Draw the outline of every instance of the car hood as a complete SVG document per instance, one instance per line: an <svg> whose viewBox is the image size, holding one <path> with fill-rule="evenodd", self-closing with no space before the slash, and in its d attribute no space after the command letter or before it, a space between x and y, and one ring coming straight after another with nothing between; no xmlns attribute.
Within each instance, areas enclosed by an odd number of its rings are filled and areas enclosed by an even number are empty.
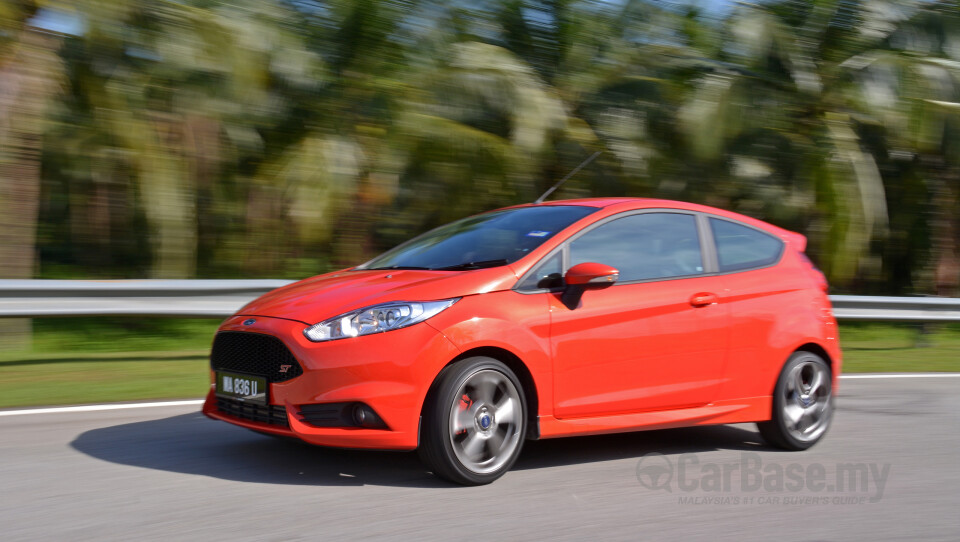
<svg viewBox="0 0 960 542"><path fill-rule="evenodd" d="M305 279L269 292L244 306L236 315L251 316L277 317L313 324L352 310L388 301L424 301L445 299L489 292L511 288L518 278L509 266L466 271L385 270L345 270Z"/></svg>

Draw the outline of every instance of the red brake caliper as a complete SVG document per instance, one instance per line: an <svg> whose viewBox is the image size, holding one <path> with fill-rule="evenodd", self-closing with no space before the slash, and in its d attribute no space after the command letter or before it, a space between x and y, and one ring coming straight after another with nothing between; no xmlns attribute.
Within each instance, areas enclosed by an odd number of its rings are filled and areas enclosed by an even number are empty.
<svg viewBox="0 0 960 542"><path fill-rule="evenodd" d="M470 396L463 394L461 398L459 408L461 412L467 410L473 404L473 400L468 397ZM456 433L458 435L467 433L467 428L465 427Z"/></svg>

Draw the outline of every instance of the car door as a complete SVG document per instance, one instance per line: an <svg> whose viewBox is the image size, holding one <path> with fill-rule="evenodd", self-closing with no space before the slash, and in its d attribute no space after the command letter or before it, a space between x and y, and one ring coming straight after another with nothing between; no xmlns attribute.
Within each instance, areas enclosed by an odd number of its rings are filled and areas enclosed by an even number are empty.
<svg viewBox="0 0 960 542"><path fill-rule="evenodd" d="M812 282L802 268L780 265L787 249L783 240L763 230L730 220L711 216L708 220L717 253L718 270L721 274L728 302L730 337L729 360L725 368L726 379L719 399L732 399L769 394L786 357L782 348L804 333L804 324L818 320L806 318L806 311L812 310L809 290Z"/></svg>
<svg viewBox="0 0 960 542"><path fill-rule="evenodd" d="M568 241L564 249L564 270L579 263L594 262L612 266L620 271L618 282L608 287L585 289L575 307L559 293L551 293L551 344L554 372L555 417L572 418L700 406L714 400L722 375L728 339L726 307L719 291L718 277L712 276L712 257L705 258L703 247L710 246L702 217L695 213L650 211L618 215L601 222Z"/></svg>

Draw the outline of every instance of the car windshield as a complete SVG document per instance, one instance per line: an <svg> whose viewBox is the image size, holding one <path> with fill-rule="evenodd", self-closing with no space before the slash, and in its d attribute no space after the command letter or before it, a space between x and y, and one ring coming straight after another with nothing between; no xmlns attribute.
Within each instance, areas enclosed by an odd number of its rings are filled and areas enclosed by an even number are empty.
<svg viewBox="0 0 960 542"><path fill-rule="evenodd" d="M417 237L362 265L357 269L400 269L465 270L506 265L523 257L572 223L598 210L594 207L549 205L501 210L470 217L442 226Z"/></svg>

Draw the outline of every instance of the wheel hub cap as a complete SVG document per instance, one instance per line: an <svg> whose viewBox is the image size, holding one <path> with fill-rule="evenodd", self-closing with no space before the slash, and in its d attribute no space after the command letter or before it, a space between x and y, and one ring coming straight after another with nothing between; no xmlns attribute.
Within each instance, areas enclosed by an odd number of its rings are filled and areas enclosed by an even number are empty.
<svg viewBox="0 0 960 542"><path fill-rule="evenodd" d="M492 423L492 419L490 415L486 410L482 410L478 416L478 424L481 430L485 431L489 429Z"/></svg>
<svg viewBox="0 0 960 542"><path fill-rule="evenodd" d="M451 404L449 418L449 435L451 447L460 463L469 470L478 473L487 473L495 471L511 459L520 445L523 419L522 405L518 389L503 373L489 369L482 369L466 377L455 396L456 400Z"/></svg>
<svg viewBox="0 0 960 542"><path fill-rule="evenodd" d="M787 378L787 384L784 389L785 396L783 400L785 422L788 430L794 438L800 441L807 442L817 439L826 429L829 424L832 412L830 375L827 369L820 364L809 361L804 361L793 368Z"/></svg>

